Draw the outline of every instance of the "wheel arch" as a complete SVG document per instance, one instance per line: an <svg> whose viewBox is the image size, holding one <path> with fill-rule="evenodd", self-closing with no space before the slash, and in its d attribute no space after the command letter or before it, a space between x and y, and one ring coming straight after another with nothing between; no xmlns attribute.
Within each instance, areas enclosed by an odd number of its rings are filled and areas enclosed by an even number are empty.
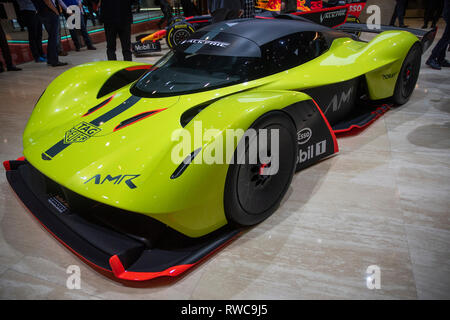
<svg viewBox="0 0 450 320"><path fill-rule="evenodd" d="M195 191L190 200L189 208L195 208L195 210L188 209L173 213L158 215L154 217L187 235L197 237L206 234L227 223L223 202L225 183L229 166L227 161L231 159L242 135L238 135L232 144L227 154L226 129L241 129L243 133L261 116L273 111L282 112L289 116L296 128L300 123L312 127L314 136L310 140L311 144L303 144L309 148L323 147L318 155L302 162L296 167L296 171L303 169L337 152L337 143L331 128L318 105L306 93L291 91L260 91L256 90L235 94L216 101L201 110L184 128L188 132L191 139L190 144L190 149L185 152L181 158L186 157L198 148L202 148L202 153L198 153L194 160L182 174L171 181L171 189L175 194L178 192L183 193L188 189L193 190L201 190L201 196ZM220 141L226 141L221 147L222 155L222 164L195 165L195 159L204 156L204 152L210 151L217 147ZM207 141L203 141L199 144L195 140L198 121L201 121L201 130L202 134L206 129L215 129L216 133L210 136ZM303 117L307 117L311 115L305 122Z"/></svg>
<svg viewBox="0 0 450 320"><path fill-rule="evenodd" d="M367 85L368 95L371 100L379 100L391 97L394 93L396 82L403 63L409 51L416 43L420 43L419 39L411 33L406 31L386 31L378 35L369 43L365 49L366 55L361 63L375 67L364 75ZM378 54L371 54L375 52Z"/></svg>
<svg viewBox="0 0 450 320"><path fill-rule="evenodd" d="M233 155L242 135L237 135L227 154L227 145L226 135L227 129L240 129L244 132L262 115L272 111L279 111L291 116L284 108L297 102L311 99L308 95L299 92L287 91L249 91L235 94L216 101L207 106L185 125L184 129L188 132L191 139L189 150L184 150L182 158L187 157L193 151L201 147L201 153L197 154L194 160L179 177L170 181L171 191L175 195L185 193L187 189L194 191L188 201L187 209L172 213L154 215L153 217L167 224L173 228L189 236L194 237L202 236L226 224L227 220L225 214L223 200L225 184L228 168L228 161ZM196 165L196 160L204 156L205 152L209 152L215 148L222 148L222 163L204 164ZM213 129L217 131L205 141L194 141L199 131L198 124L201 120L201 133L208 129ZM226 141L219 147L220 141Z"/></svg>

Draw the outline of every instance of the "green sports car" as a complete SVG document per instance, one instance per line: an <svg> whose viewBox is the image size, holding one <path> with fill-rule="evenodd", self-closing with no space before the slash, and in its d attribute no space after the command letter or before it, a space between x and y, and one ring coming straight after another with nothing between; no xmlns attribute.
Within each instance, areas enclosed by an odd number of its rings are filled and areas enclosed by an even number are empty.
<svg viewBox="0 0 450 320"><path fill-rule="evenodd" d="M72 68L55 79L42 94L33 111L23 135L24 158L4 162L9 183L34 216L59 240L93 266L126 280L146 280L161 276L175 276L185 271L237 236L245 227L257 224L275 212L290 184L294 173L338 153L336 133L367 125L388 109L389 103L400 105L408 102L418 78L422 54L434 39L435 32L391 28L373 31L362 25L343 24L341 32L290 15L280 15L273 19L243 19L211 25L199 30L154 65L113 61L92 62ZM380 33L368 43L344 32L364 31ZM262 139L275 136L278 145L253 143ZM258 152L255 161L249 161L252 150Z"/></svg>

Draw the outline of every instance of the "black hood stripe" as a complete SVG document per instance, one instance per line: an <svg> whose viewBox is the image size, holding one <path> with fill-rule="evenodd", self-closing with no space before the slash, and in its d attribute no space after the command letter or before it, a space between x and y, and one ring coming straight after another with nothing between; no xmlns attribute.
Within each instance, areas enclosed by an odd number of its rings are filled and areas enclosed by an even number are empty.
<svg viewBox="0 0 450 320"><path fill-rule="evenodd" d="M90 122L92 124L98 126L112 119L130 108L138 102L141 98L133 95L132 96L128 98L128 99L118 106L99 117Z"/></svg>
<svg viewBox="0 0 450 320"><path fill-rule="evenodd" d="M89 123L98 126L110 120L119 115L133 106L141 99L141 97L131 96L126 100L118 106L109 111L95 119ZM62 139L59 141L49 149L42 154L42 159L45 160L51 160L51 159L72 144L64 144L64 139Z"/></svg>

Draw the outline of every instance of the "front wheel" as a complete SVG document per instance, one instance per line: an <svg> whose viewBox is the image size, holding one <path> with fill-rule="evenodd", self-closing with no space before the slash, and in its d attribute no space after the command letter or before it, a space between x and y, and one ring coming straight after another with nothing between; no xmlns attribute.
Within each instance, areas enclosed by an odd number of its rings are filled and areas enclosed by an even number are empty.
<svg viewBox="0 0 450 320"><path fill-rule="evenodd" d="M392 101L398 105L403 105L408 101L412 94L414 90L419 76L421 61L422 49L419 43L415 43L411 48L406 57L402 65L402 67L398 76Z"/></svg>
<svg viewBox="0 0 450 320"><path fill-rule="evenodd" d="M241 226L249 226L257 224L269 217L278 207L289 187L293 177L297 160L297 145L295 125L289 116L279 111L274 111L266 114L257 119L246 133L249 138L241 140L234 154L234 163L229 166L225 184L224 201L225 214L229 223ZM252 158L252 153L258 155ZM255 135L247 134L252 131ZM260 143L265 139L267 143Z"/></svg>

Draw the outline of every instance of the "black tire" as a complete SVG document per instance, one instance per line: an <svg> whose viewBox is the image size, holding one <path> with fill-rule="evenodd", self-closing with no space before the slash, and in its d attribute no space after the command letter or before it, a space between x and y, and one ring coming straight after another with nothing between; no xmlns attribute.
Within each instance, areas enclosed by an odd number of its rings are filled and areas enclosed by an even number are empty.
<svg viewBox="0 0 450 320"><path fill-rule="evenodd" d="M172 24L167 28L166 41L170 49L174 48L184 40L188 39L195 31L194 27L189 23L185 21L179 21Z"/></svg>
<svg viewBox="0 0 450 320"><path fill-rule="evenodd" d="M419 75L421 63L421 59L422 51L421 45L417 42L412 46L405 59L399 72L395 88L394 94L391 101L397 105L402 105L406 103L410 98L415 88Z"/></svg>
<svg viewBox="0 0 450 320"><path fill-rule="evenodd" d="M174 23L183 21L186 19L182 16L174 16L170 21L170 25Z"/></svg>
<svg viewBox="0 0 450 320"><path fill-rule="evenodd" d="M224 206L226 218L230 224L240 226L249 226L257 224L269 217L278 207L289 187L295 171L297 159L297 150L296 129L291 117L280 111L273 111L262 116L253 123L251 127L259 132L258 129L279 129L279 169L277 173L273 175L261 175L259 171L262 167L261 163L259 158L257 164L242 163L234 163L229 166L226 179L224 194ZM250 143L249 139L241 139L240 144L245 144L245 156L248 160L248 155ZM238 156L237 149L234 155L235 161ZM259 133L252 141L258 141ZM269 153L270 155L270 143L267 143Z"/></svg>

